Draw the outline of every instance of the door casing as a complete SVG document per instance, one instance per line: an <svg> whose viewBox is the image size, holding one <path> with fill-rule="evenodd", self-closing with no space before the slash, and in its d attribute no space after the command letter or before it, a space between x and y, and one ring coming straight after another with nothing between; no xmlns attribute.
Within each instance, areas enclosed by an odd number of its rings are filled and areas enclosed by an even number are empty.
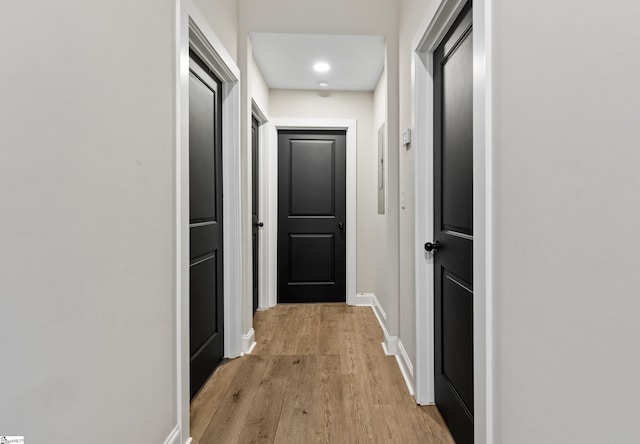
<svg viewBox="0 0 640 444"><path fill-rule="evenodd" d="M269 126L269 149L264 164L260 168L267 181L267 192L268 196L265 216L265 234L267 238L266 253L268 258L267 281L267 296L268 308L274 307L277 303L277 253L278 179L277 164L278 166L277 145L278 130L346 130L346 200L347 204L346 223L346 253L347 257L346 284L346 301L348 305L370 305L370 298L356 294L356 225L357 221L356 208L356 140L357 121L353 119L323 119L273 118Z"/></svg>
<svg viewBox="0 0 640 444"><path fill-rule="evenodd" d="M180 442L186 442L190 436L189 349L189 99L189 52L190 48L201 58L222 82L223 189L225 194L222 207L226 226L223 234L224 330L224 357L236 357L241 354L242 340L242 326L241 319L242 301L234 296L242 292L242 265L241 250L236 246L241 245L240 168L240 70L195 5L191 2L176 1L176 39L175 44L176 66L175 165L175 287L176 377L175 381L176 411L176 425L171 436L179 436Z"/></svg>
<svg viewBox="0 0 640 444"><path fill-rule="evenodd" d="M473 0L473 17L474 36L473 45L474 70L473 115L473 159L474 251L473 255L474 297L473 318L474 328L474 441L478 444L493 443L493 377L492 272L492 135L491 95L492 87L491 70L491 16L492 0ZM424 243L434 238L433 213L433 53L468 0L442 0L433 4L427 13L412 42L412 101L411 124L414 132L411 148L415 150L415 194L416 198L415 227L416 360L414 380L417 404L431 404L435 403L434 376L434 266L432 256L425 254Z"/></svg>
<svg viewBox="0 0 640 444"><path fill-rule="evenodd" d="M268 154L269 124L268 126L269 118L262 108L252 99L252 116L256 118L259 124L258 130L259 176L259 196L258 211L261 219L265 224L265 228L261 229L258 248L259 252L258 265L259 282L258 283L258 311L265 310L270 306L268 300L268 253L267 255L268 242L266 224L268 222L265 218L267 213L268 199L268 180L266 176L269 170L264 165L268 160L267 156Z"/></svg>

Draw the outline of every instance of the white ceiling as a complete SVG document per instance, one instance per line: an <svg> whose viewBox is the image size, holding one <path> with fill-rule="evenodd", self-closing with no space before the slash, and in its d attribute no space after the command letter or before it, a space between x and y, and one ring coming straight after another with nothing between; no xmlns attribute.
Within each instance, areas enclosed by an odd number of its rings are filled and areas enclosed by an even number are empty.
<svg viewBox="0 0 640 444"><path fill-rule="evenodd" d="M309 90L322 89L317 84L323 80L329 84L327 90L340 90L373 91L384 66L385 40L383 36L352 36L295 34L253 33L251 37L254 57L269 87L276 89L300 89ZM327 72L319 73L313 70L313 65L320 61L328 63L332 68Z"/></svg>

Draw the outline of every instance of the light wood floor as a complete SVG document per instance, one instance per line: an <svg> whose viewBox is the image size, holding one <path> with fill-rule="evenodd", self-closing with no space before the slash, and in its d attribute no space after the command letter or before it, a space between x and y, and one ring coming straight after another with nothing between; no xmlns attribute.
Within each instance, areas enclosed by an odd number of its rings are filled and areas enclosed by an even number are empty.
<svg viewBox="0 0 640 444"><path fill-rule="evenodd" d="M417 406L410 395L394 358L384 355L381 345L383 333L370 307L349 307L343 304L298 304L294 305L279 305L273 309L255 314L254 325L257 344L252 354L231 361L218 368L191 404L191 433L195 444L268 443L306 444L311 443L351 444L358 443L454 443L436 407L430 406Z"/></svg>

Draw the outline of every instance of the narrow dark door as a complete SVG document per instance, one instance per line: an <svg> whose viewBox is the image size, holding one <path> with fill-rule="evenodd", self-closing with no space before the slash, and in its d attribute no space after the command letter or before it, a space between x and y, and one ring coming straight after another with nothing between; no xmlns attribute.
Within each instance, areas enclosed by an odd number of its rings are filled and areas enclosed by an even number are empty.
<svg viewBox="0 0 640 444"><path fill-rule="evenodd" d="M435 209L434 232L437 243L435 249L435 386L436 403L458 444L473 443L474 386L473 381L473 148L473 132L472 93L473 77L471 4L465 7L449 32L434 54L434 143Z"/></svg>
<svg viewBox="0 0 640 444"><path fill-rule="evenodd" d="M222 170L221 108L220 83L197 57L191 53L189 89L189 135L190 213L190 354L191 358L190 391L192 399L223 358L223 302L222 209Z"/></svg>
<svg viewBox="0 0 640 444"><path fill-rule="evenodd" d="M255 117L252 120L252 232L253 254L253 308L254 314L258 307L259 283L259 229L263 225L259 220L259 148L258 131L259 123Z"/></svg>
<svg viewBox="0 0 640 444"><path fill-rule="evenodd" d="M278 302L340 302L346 299L346 133L342 131L280 131L278 146L279 153L278 188L279 207L278 220Z"/></svg>

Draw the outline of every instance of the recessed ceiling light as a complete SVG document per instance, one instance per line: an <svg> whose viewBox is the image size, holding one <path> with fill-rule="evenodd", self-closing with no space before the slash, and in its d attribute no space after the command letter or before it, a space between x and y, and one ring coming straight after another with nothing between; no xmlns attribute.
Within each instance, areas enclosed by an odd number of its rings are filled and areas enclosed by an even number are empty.
<svg viewBox="0 0 640 444"><path fill-rule="evenodd" d="M329 70L330 69L330 65L328 63L322 62L318 62L314 64L313 68L318 72L325 72Z"/></svg>
<svg viewBox="0 0 640 444"><path fill-rule="evenodd" d="M318 85L321 88L327 88L329 86L327 82L319 82Z"/></svg>

